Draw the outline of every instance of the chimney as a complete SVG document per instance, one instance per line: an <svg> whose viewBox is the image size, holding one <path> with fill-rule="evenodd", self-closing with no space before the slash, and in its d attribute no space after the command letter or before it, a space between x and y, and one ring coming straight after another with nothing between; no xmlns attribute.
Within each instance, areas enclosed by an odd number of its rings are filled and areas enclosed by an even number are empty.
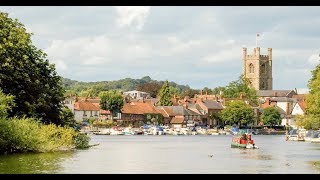
<svg viewBox="0 0 320 180"><path fill-rule="evenodd" d="M274 97L277 97L277 92L274 92Z"/></svg>
<svg viewBox="0 0 320 180"><path fill-rule="evenodd" d="M183 105L187 110L188 107L187 103L184 103Z"/></svg>
<svg viewBox="0 0 320 180"><path fill-rule="evenodd" d="M206 89L206 95L208 95L208 91Z"/></svg>
<svg viewBox="0 0 320 180"><path fill-rule="evenodd" d="M201 90L201 95L203 95L203 90Z"/></svg>
<svg viewBox="0 0 320 180"><path fill-rule="evenodd" d="M269 106L271 104L270 97L267 97L266 100L266 102Z"/></svg>
<svg viewBox="0 0 320 180"><path fill-rule="evenodd" d="M290 107L289 109L289 102L287 102L286 105L286 115L289 115L290 112L289 111Z"/></svg>

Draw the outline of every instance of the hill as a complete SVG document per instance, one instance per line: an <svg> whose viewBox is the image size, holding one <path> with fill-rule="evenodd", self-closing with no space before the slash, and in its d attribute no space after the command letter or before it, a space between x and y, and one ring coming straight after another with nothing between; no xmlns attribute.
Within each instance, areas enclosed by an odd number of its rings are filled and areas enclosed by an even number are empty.
<svg viewBox="0 0 320 180"><path fill-rule="evenodd" d="M151 84L155 85L153 87L159 88L163 85L165 81L159 81L151 79L149 76L145 76L140 79L136 79L128 78L118 80L110 81L85 82L78 81L65 78L62 79L63 85L67 92L66 94L69 94L81 96L96 97L99 93L100 91L111 90L118 90L123 92L127 91L136 90L143 90L144 85L146 86ZM181 94L184 92L191 91L192 89L188 86L190 85L180 85L174 82L169 82L170 86L176 89L177 94Z"/></svg>

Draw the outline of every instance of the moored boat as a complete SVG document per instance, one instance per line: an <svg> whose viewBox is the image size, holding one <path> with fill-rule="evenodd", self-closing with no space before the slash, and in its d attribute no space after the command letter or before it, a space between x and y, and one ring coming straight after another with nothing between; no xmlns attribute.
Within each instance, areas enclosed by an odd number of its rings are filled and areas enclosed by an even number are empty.
<svg viewBox="0 0 320 180"><path fill-rule="evenodd" d="M251 139L251 134L247 133L241 133L239 134L238 134L232 138L231 147L243 148L252 149L256 149L259 148L255 145L254 140Z"/></svg>

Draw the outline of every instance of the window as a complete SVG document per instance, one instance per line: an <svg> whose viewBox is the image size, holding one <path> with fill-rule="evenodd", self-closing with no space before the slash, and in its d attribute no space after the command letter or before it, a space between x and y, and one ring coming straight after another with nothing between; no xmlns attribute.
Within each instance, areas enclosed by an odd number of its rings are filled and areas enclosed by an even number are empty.
<svg viewBox="0 0 320 180"><path fill-rule="evenodd" d="M252 63L250 63L249 68L249 73L254 73L254 67Z"/></svg>
<svg viewBox="0 0 320 180"><path fill-rule="evenodd" d="M262 82L261 87L263 89L265 89L265 82Z"/></svg>
<svg viewBox="0 0 320 180"><path fill-rule="evenodd" d="M261 73L265 74L266 72L266 66L267 65L263 64L261 66Z"/></svg>

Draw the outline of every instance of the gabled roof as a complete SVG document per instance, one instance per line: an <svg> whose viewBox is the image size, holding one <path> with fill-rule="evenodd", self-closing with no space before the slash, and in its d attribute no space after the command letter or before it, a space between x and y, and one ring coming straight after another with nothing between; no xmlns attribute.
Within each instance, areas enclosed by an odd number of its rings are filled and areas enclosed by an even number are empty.
<svg viewBox="0 0 320 180"><path fill-rule="evenodd" d="M306 98L306 94L298 94L294 95L291 97L297 99L297 101L304 101Z"/></svg>
<svg viewBox="0 0 320 180"><path fill-rule="evenodd" d="M223 105L222 107L221 103L218 102L213 100L203 100L203 104L209 109L223 109Z"/></svg>
<svg viewBox="0 0 320 180"><path fill-rule="evenodd" d="M164 110L171 116L182 116L189 115L189 114L185 107L181 106L157 106L159 107L163 107Z"/></svg>
<svg viewBox="0 0 320 180"><path fill-rule="evenodd" d="M291 94L289 93L297 94L292 90L258 90L257 92L257 96L260 97L287 97Z"/></svg>
<svg viewBox="0 0 320 180"><path fill-rule="evenodd" d="M176 116L173 118L172 119L170 122L172 124L182 124L184 120L184 117L182 116Z"/></svg>
<svg viewBox="0 0 320 180"><path fill-rule="evenodd" d="M121 110L122 113L129 114L148 114L146 113L155 114L160 114L161 112L157 110L157 108L150 103L144 102L132 102L130 103L125 103L122 109Z"/></svg>
<svg viewBox="0 0 320 180"><path fill-rule="evenodd" d="M300 107L303 111L304 112L306 112L306 105L305 101L299 101L298 103Z"/></svg>
<svg viewBox="0 0 320 180"><path fill-rule="evenodd" d="M86 101L78 101L80 102L75 102L74 106L74 110L81 111L100 111L100 108L99 108L91 103Z"/></svg>
<svg viewBox="0 0 320 180"><path fill-rule="evenodd" d="M162 117L170 117L168 113L162 108L155 107L159 110L158 111L164 116Z"/></svg>
<svg viewBox="0 0 320 180"><path fill-rule="evenodd" d="M270 98L270 101L277 102L296 102L296 99L294 98L280 97L274 97Z"/></svg>

